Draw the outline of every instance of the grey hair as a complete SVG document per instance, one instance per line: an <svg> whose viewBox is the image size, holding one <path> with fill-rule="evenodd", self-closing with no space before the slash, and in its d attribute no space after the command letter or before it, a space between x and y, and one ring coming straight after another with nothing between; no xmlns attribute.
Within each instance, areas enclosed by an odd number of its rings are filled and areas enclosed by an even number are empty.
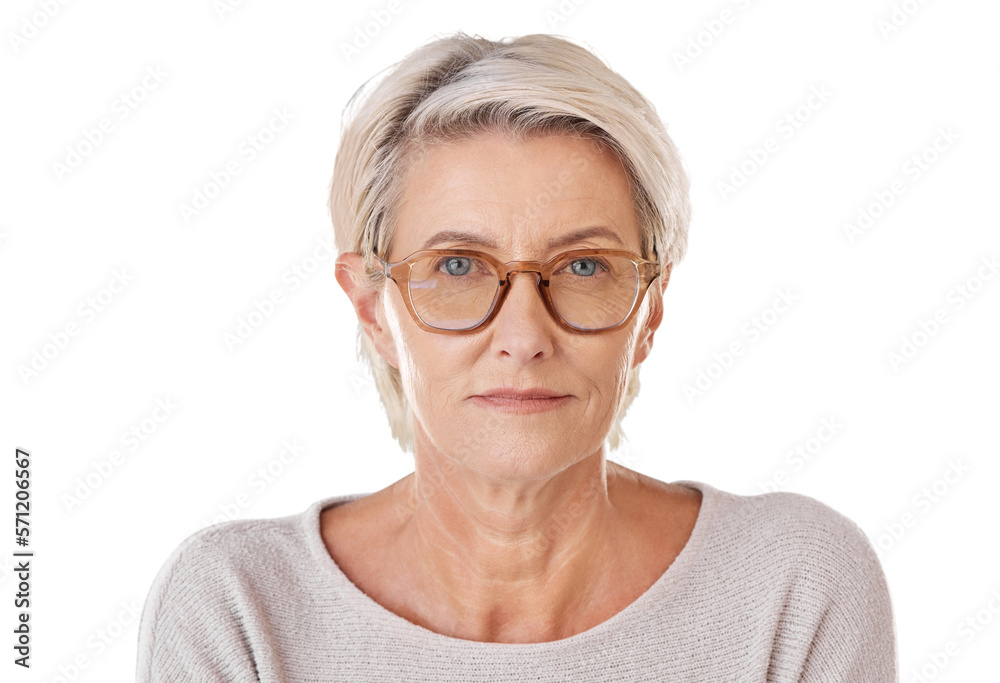
<svg viewBox="0 0 1000 683"><path fill-rule="evenodd" d="M642 257L659 261L662 269L679 263L686 251L690 215L689 182L681 160L652 104L589 50L558 36L535 34L495 41L459 33L429 42L360 87L348 101L330 189L329 206L338 251L361 254L366 268L367 282L358 284L380 292L386 278L374 264L373 252L386 258L391 251L398 202L407 170L431 144L470 137L484 131L499 131L515 140L530 135L563 132L590 139L608 149L620 160L628 178L641 231ZM357 335L359 360L370 368L394 437L405 452L414 448L413 416L402 388L400 372L381 357L359 324ZM615 451L624 435L621 422L639 390L639 366L631 369L623 401L607 438L609 449ZM658 298L660 290L653 285L648 294Z"/></svg>

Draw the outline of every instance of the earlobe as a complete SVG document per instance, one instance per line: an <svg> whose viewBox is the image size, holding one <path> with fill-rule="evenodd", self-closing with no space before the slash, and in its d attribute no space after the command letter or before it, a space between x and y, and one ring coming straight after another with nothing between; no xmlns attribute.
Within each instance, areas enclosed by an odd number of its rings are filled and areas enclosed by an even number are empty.
<svg viewBox="0 0 1000 683"><path fill-rule="evenodd" d="M361 284L365 276L363 258L358 254L349 252L339 255L335 263L335 275L338 282L351 301L363 330L383 359L395 368L399 367L394 340L388 329L380 323L377 308L379 304L379 293Z"/></svg>

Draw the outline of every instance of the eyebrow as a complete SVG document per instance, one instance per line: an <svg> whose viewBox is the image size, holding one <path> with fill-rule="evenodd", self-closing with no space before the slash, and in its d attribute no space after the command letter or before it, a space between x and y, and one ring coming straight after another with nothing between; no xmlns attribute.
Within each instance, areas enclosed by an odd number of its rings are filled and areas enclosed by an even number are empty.
<svg viewBox="0 0 1000 683"><path fill-rule="evenodd" d="M593 237L603 237L611 240L624 247L626 246L619 236L608 228L601 226L595 226L576 230L550 239L548 243L548 249L554 249ZM443 230L430 237L420 249L429 249L436 245L446 242L455 242L479 245L494 249L502 248L494 241L476 233L452 230Z"/></svg>

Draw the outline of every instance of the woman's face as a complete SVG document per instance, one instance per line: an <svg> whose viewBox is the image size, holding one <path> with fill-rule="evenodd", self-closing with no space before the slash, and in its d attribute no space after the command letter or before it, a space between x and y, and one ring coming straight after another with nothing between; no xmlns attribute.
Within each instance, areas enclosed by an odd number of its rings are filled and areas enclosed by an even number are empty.
<svg viewBox="0 0 1000 683"><path fill-rule="evenodd" d="M544 479L600 450L624 397L629 370L647 357L660 316L659 305L651 312L651 291L629 325L617 331L587 335L567 331L551 318L536 287L534 273L511 274L511 289L492 323L470 334L446 335L421 330L410 317L397 286L387 280L382 296L385 307L380 352L400 371L405 393L413 411L417 453L450 459L499 480ZM421 249L475 248L503 261L534 260L543 262L566 249L600 248L623 249L641 255L640 231L624 169L613 155L589 140L557 134L511 143L496 133L485 133L470 139L434 146L416 161L407 174L398 214L397 228L389 261L399 261ZM551 409L532 412L508 410L476 396L498 387L551 390L569 398L551 403ZM496 248L472 241L447 241L426 245L431 236L444 230L472 233ZM603 228L609 235L593 235L550 249L549 241L588 228ZM667 277L661 276L651 287L661 287Z"/></svg>

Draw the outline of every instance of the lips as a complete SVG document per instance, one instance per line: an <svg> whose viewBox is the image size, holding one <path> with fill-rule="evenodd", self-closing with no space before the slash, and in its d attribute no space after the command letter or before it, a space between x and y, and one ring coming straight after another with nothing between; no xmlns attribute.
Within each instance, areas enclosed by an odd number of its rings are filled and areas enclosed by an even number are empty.
<svg viewBox="0 0 1000 683"><path fill-rule="evenodd" d="M482 394L470 397L470 402L480 408L502 414L521 416L542 413L559 410L571 404L575 400L573 396L561 394L555 391L539 388L525 389L503 388L494 388Z"/></svg>
<svg viewBox="0 0 1000 683"><path fill-rule="evenodd" d="M477 395L482 397L499 399L520 400L559 398L567 395L554 391L541 388L535 388L523 390L507 387L500 387L489 390Z"/></svg>

